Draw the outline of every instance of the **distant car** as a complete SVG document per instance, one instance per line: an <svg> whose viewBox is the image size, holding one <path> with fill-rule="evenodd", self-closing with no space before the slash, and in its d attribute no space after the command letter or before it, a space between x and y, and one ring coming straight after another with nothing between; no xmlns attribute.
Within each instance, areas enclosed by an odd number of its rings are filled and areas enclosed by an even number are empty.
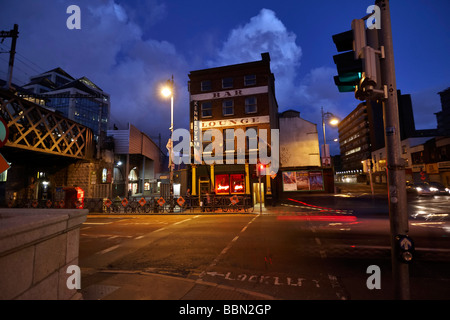
<svg viewBox="0 0 450 320"><path fill-rule="evenodd" d="M430 187L430 191L432 192L436 195L450 195L450 188L446 188L445 186L438 182L431 182L429 183Z"/></svg>
<svg viewBox="0 0 450 320"><path fill-rule="evenodd" d="M407 183L406 190L407 188L407 192L412 193L418 196L434 196L434 192L430 190L432 188L429 183L425 182L421 182L419 183Z"/></svg>

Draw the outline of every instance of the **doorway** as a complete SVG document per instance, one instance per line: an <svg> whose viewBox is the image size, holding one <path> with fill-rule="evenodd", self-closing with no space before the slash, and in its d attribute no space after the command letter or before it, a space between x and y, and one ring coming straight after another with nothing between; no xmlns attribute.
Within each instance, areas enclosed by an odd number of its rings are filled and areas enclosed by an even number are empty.
<svg viewBox="0 0 450 320"><path fill-rule="evenodd" d="M264 183L258 184L260 183L253 183L253 202L255 205L255 206L260 204L258 203L262 203L263 208L264 206ZM261 186L261 193L260 190L260 184Z"/></svg>

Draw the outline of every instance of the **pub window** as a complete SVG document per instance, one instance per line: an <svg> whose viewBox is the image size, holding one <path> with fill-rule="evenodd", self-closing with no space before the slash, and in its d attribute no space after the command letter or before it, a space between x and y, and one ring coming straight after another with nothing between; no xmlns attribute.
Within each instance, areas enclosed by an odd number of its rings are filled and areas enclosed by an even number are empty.
<svg viewBox="0 0 450 320"><path fill-rule="evenodd" d="M224 174L220 175L216 175L215 178L215 193L218 194L229 194L230 192L230 186L229 175L227 174Z"/></svg>
<svg viewBox="0 0 450 320"><path fill-rule="evenodd" d="M249 86L256 85L256 75L246 75L244 78L244 84L245 86Z"/></svg>
<svg viewBox="0 0 450 320"><path fill-rule="evenodd" d="M222 88L225 89L229 88L233 88L233 78L223 78L222 81Z"/></svg>
<svg viewBox="0 0 450 320"><path fill-rule="evenodd" d="M210 91L212 90L211 81L209 80L204 80L206 81L201 81L201 91Z"/></svg>
<svg viewBox="0 0 450 320"><path fill-rule="evenodd" d="M250 97L245 99L245 112L246 114L255 113L257 112L257 101L256 97Z"/></svg>
<svg viewBox="0 0 450 320"><path fill-rule="evenodd" d="M245 188L244 175L242 174L231 174L230 177L230 181L231 193L240 194L244 194L245 192Z"/></svg>
<svg viewBox="0 0 450 320"><path fill-rule="evenodd" d="M233 115L234 113L234 107L233 100L224 100L222 104L223 108L223 115L225 116L229 115Z"/></svg>
<svg viewBox="0 0 450 320"><path fill-rule="evenodd" d="M203 102L201 105L201 112L202 118L212 117L212 103L210 102Z"/></svg>

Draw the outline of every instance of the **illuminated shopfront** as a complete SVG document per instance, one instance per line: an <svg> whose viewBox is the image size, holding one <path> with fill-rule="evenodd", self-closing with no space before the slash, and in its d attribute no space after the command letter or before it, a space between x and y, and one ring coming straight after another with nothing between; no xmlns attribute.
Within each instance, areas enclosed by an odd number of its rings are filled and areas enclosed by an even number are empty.
<svg viewBox="0 0 450 320"><path fill-rule="evenodd" d="M215 176L215 193L219 195L232 194L245 194L245 181L244 174L220 174Z"/></svg>

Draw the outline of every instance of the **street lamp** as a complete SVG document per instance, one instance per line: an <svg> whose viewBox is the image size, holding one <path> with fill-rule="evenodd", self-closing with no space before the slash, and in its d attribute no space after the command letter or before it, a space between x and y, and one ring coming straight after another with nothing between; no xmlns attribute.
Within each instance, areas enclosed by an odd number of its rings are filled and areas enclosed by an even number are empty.
<svg viewBox="0 0 450 320"><path fill-rule="evenodd" d="M161 93L164 97L168 98L169 96L171 99L171 124L169 130L170 128L171 133L169 141L169 159L170 179L170 195L172 198L173 194L173 171L172 164L173 158L172 160L173 148L173 143L172 139L173 135L173 113L174 89L174 85L173 74L171 79L167 81L166 86L162 87Z"/></svg>
<svg viewBox="0 0 450 320"><path fill-rule="evenodd" d="M331 166L331 161L328 144L326 143L326 139L325 128L326 124L325 120L329 118L329 124L333 126L335 126L339 123L339 119L331 113L329 112L325 112L324 114L323 107L321 107L322 120L323 134L324 142L322 152L322 166Z"/></svg>

